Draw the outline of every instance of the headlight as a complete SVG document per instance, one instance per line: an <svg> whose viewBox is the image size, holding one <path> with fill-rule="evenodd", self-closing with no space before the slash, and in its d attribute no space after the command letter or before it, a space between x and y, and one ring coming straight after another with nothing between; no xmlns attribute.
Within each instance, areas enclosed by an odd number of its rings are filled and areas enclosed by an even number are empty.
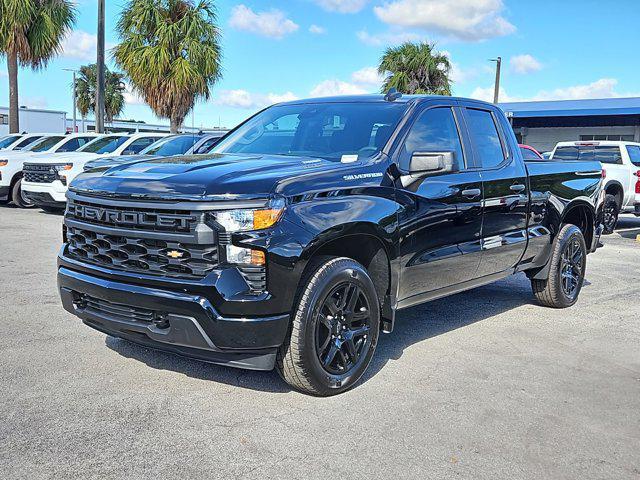
<svg viewBox="0 0 640 480"><path fill-rule="evenodd" d="M53 165L53 167L56 171L60 172L73 169L72 168L74 164L70 163L68 164L63 164Z"/></svg>
<svg viewBox="0 0 640 480"><path fill-rule="evenodd" d="M257 209L241 209L217 212L215 215L216 221L228 232L235 232L264 229L273 226L279 219L284 209L285 203L283 199L273 199L265 208Z"/></svg>
<svg viewBox="0 0 640 480"><path fill-rule="evenodd" d="M216 212L215 217L216 221L224 228L226 232L239 232L265 229L271 227L279 220L285 207L285 203L283 199L275 199L270 201L266 207L257 209L241 209ZM227 262L235 264L249 264L259 266L265 265L265 253L260 250L245 248L227 244L225 249Z"/></svg>

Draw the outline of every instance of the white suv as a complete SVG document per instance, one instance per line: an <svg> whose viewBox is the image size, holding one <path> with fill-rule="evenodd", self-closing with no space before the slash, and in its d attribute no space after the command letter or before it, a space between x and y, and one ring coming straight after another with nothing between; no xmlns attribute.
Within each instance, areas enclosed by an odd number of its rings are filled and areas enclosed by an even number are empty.
<svg viewBox="0 0 640 480"><path fill-rule="evenodd" d="M84 165L88 162L102 157L124 155L134 155L166 135L162 133L136 133L134 134L108 134L98 138L83 147L73 154L61 154L51 155L41 160L25 163L24 170L24 180L22 184L23 194L28 201L46 210L56 210L63 209L66 204L66 192L71 181L79 174L83 172Z"/></svg>
<svg viewBox="0 0 640 480"><path fill-rule="evenodd" d="M24 195L22 190L23 176L23 167L25 162L37 160L52 155L64 153L66 156L96 138L96 134L89 133L69 135L61 134L40 134L24 135L17 143L17 148L9 149L0 151L0 200L10 200L18 206L24 208L32 205ZM26 142L28 146L18 147Z"/></svg>
<svg viewBox="0 0 640 480"><path fill-rule="evenodd" d="M640 143L621 141L585 141L581 142L559 142L554 149L550 159L558 161L585 160L596 160L602 164L606 197L604 209L604 233L612 233L616 225L619 213L634 213L640 217Z"/></svg>

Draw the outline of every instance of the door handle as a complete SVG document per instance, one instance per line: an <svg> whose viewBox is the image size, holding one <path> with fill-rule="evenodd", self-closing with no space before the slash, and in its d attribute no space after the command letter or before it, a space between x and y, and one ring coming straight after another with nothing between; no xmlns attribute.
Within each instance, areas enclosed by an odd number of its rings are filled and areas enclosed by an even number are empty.
<svg viewBox="0 0 640 480"><path fill-rule="evenodd" d="M463 196L469 198L473 198L481 195L481 190L477 188L473 188L475 189L466 189L461 192Z"/></svg>
<svg viewBox="0 0 640 480"><path fill-rule="evenodd" d="M526 186L522 184L515 184L510 187L511 192L512 191L518 193L523 192L526 188Z"/></svg>

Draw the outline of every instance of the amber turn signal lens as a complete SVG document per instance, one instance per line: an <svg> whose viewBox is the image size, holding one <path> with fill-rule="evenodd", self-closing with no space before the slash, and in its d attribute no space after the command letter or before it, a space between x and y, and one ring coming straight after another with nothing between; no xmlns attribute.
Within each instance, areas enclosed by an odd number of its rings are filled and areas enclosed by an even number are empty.
<svg viewBox="0 0 640 480"><path fill-rule="evenodd" d="M8 163L8 161L6 160L0 160L0 167L6 166Z"/></svg>
<svg viewBox="0 0 640 480"><path fill-rule="evenodd" d="M265 258L265 254L263 251L259 250L251 250L251 264L259 266L264 266L266 262Z"/></svg>
<svg viewBox="0 0 640 480"><path fill-rule="evenodd" d="M281 209L267 209L263 210L255 210L253 216L253 229L255 230L268 228L275 224L278 220L283 210Z"/></svg>

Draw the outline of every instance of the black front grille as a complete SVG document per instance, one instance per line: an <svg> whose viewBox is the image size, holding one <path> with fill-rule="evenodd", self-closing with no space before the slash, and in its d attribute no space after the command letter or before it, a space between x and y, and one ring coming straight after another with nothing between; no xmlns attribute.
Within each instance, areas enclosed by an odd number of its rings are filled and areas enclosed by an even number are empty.
<svg viewBox="0 0 640 480"><path fill-rule="evenodd" d="M65 216L70 219L80 221L87 224L120 228L132 228L138 230L178 233L190 232L194 229L198 222L203 220L204 212L189 212L173 210L146 208L135 208L119 206L106 206L73 199L68 201L67 210Z"/></svg>
<svg viewBox="0 0 640 480"><path fill-rule="evenodd" d="M39 183L51 183L59 178L56 170L51 165L41 164L24 164L23 170L24 180L28 182Z"/></svg>
<svg viewBox="0 0 640 480"><path fill-rule="evenodd" d="M160 318L154 311L138 307L114 303L84 294L78 294L75 302L76 306L81 309L90 313L107 316L112 319L118 320L142 322L143 323L151 323L160 319Z"/></svg>
<svg viewBox="0 0 640 480"><path fill-rule="evenodd" d="M68 252L69 257L83 262L112 269L126 271L132 273L140 273L185 278L203 278L217 267L218 263L217 245L201 245L134 237L117 234L104 234L89 230L67 226Z"/></svg>

